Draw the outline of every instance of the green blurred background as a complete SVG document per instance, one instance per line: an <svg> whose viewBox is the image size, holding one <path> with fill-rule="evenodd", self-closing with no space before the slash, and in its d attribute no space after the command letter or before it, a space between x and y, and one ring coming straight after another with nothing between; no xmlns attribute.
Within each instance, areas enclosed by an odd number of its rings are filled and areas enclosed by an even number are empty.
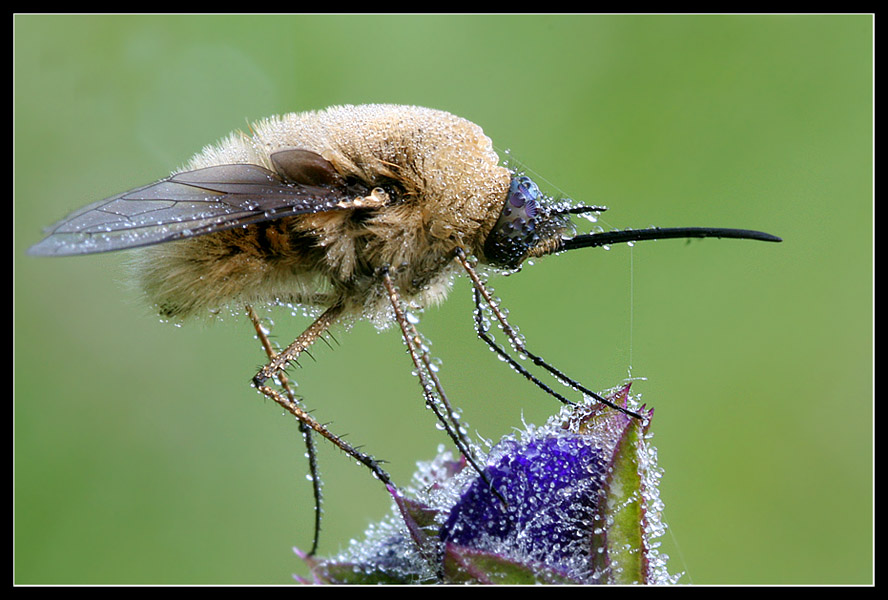
<svg viewBox="0 0 888 600"><path fill-rule="evenodd" d="M127 283L126 253L64 259L36 259L23 254L44 227L77 207L166 175L204 145L265 115L345 103L391 102L439 107L479 123L499 148L532 169L547 190L609 207L607 227L708 225L762 229L785 237L782 245L732 241L660 242L548 258L494 285L532 349L596 389L638 377L633 389L657 409L653 429L665 475L661 491L670 529L662 544L685 583L871 584L873 509L873 19L862 16L32 16L15 16L14 215L14 416L15 582L21 583L289 583L292 573L307 573L289 548L311 544L311 499L297 426L247 385L263 357L245 318L176 327L160 324ZM415 461L430 459L444 438L425 409L398 334L362 324L338 334L335 350L321 346L297 374L301 391L319 419L387 461L396 481L408 483ZM448 303L425 312L421 326L443 364L442 379L471 426L493 439L558 410L555 403L496 360L473 334L470 287L460 278ZM326 498L322 553L333 554L389 510L386 492L364 471L325 444L321 454ZM285 342L297 335L308 321L278 309L274 333Z"/></svg>

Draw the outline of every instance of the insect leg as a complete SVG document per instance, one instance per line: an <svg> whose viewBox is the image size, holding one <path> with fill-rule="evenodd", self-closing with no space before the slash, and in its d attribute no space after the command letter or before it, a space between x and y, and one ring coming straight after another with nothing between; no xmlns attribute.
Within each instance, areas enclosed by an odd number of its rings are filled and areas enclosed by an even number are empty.
<svg viewBox="0 0 888 600"><path fill-rule="evenodd" d="M398 292L387 269L381 272L383 284L386 288L397 321L420 380L427 406L432 410L457 448L484 481L490 484L488 477L478 463L471 446L459 424L451 405L432 366L430 357L413 323L407 318ZM497 489L492 491L504 502Z"/></svg>
<svg viewBox="0 0 888 600"><path fill-rule="evenodd" d="M457 249L456 258L469 275L472 281L475 292L476 304L476 329L481 339L503 357L520 373L547 392L565 403L566 399L534 377L515 361L487 335L487 331L480 319L480 312L482 308L482 302L488 306L516 352L525 356L538 366L546 370L558 380L573 389L593 398L597 401L634 418L643 419L642 415L619 406L590 390L549 364L539 356L530 352L507 320L504 315L462 250Z"/></svg>
<svg viewBox="0 0 888 600"><path fill-rule="evenodd" d="M303 420L298 420L300 432L304 439L312 484L315 505L314 534L311 548L308 554L310 556L315 554L318 548L321 524L321 509L322 497L321 482L317 459L317 451L312 429ZM273 360L277 355L266 332L252 306L246 305L246 312L267 355L269 360ZM287 398L291 404L296 404L296 398L286 374L282 372L278 374L278 379L287 396Z"/></svg>
<svg viewBox="0 0 888 600"><path fill-rule="evenodd" d="M294 416L306 427L317 433L332 443L342 451L369 469L375 477L388 486L392 486L391 478L381 467L375 458L358 450L331 432L307 412L292 397L286 397L277 390L264 383L270 378L276 378L280 381L286 381L285 375L282 380L283 371L289 363L296 360L300 354L320 337L336 321L342 310L340 306L334 305L323 313L283 351L275 355L253 378L253 385L264 395L278 404Z"/></svg>
<svg viewBox="0 0 888 600"><path fill-rule="evenodd" d="M488 335L489 328L485 325L482 312L483 308L482 303L482 297L477 288L473 288L473 296L475 304L474 318L477 335L500 357L519 373L546 392L565 404L574 404L574 403L558 393L535 376L513 358Z"/></svg>
<svg viewBox="0 0 888 600"><path fill-rule="evenodd" d="M258 387L264 384L268 379L276 376L284 370L290 363L294 361L314 343L336 320L340 315L343 309L338 305L333 305L325 311L299 336L284 350L278 354L256 374L253 380L254 384Z"/></svg>

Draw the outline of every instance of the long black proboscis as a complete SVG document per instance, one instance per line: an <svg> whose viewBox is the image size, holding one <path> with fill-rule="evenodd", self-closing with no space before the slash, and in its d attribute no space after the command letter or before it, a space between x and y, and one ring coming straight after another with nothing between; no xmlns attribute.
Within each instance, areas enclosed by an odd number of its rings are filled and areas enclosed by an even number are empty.
<svg viewBox="0 0 888 600"><path fill-rule="evenodd" d="M722 228L692 227L680 227L678 228L657 228L622 230L610 231L579 235L563 241L556 251L571 250L580 248L595 247L639 241L684 238L723 238L744 239L773 242L781 242L782 238L766 233L753 230Z"/></svg>

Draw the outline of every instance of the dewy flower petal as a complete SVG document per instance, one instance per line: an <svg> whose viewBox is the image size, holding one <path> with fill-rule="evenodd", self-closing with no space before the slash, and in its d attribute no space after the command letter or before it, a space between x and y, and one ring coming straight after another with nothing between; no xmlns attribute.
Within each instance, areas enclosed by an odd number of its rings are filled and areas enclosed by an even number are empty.
<svg viewBox="0 0 888 600"><path fill-rule="evenodd" d="M497 446L488 460L487 474L491 485L499 491L502 499L496 496L485 481L477 478L453 508L441 530L440 538L444 542L484 551L510 559L540 563L584 579L589 564L590 536L587 529L595 519L599 493L606 475L602 451L590 440L581 436L560 436L532 440L523 444L509 439Z"/></svg>
<svg viewBox="0 0 888 600"><path fill-rule="evenodd" d="M647 417L642 421L594 402L566 408L545 425L502 440L488 454L485 480L446 453L423 465L415 477L416 486L405 491L391 489L396 505L391 518L372 528L364 543L356 543L341 557L313 563L313 573L317 580L344 583L396 582L483 583L674 583L666 568L667 557L658 554L655 540L666 529L660 518L662 507L656 487L661 475L647 431L652 413L632 407ZM624 406L629 405L628 386L615 390L608 398Z"/></svg>

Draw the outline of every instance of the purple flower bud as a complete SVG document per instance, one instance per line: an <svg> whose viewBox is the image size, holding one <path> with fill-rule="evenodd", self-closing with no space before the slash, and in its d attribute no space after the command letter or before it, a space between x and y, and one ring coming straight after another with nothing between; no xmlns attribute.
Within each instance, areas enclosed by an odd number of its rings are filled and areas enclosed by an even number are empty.
<svg viewBox="0 0 888 600"><path fill-rule="evenodd" d="M655 540L666 529L660 517L662 506L656 488L661 474L647 432L653 411L633 408L646 417L639 420L595 402L565 408L545 425L501 440L486 457L485 478L444 452L435 461L421 465L414 489L391 490L396 508L391 517L372 528L363 543L356 543L341 556L323 561L308 560L316 579L322 582L345 583L397 582L402 583L672 583L677 580L666 572L666 557L658 554ZM611 393L608 399L627 408L629 401L627 385Z"/></svg>
<svg viewBox="0 0 888 600"><path fill-rule="evenodd" d="M477 478L452 509L440 533L443 542L484 551L515 560L537 562L574 576L588 570L592 541L590 529L595 520L600 491L606 477L606 463L601 449L587 436L566 435L530 440L524 444L507 439L495 448L488 460L487 474L491 484L503 498L497 497L484 481Z"/></svg>

